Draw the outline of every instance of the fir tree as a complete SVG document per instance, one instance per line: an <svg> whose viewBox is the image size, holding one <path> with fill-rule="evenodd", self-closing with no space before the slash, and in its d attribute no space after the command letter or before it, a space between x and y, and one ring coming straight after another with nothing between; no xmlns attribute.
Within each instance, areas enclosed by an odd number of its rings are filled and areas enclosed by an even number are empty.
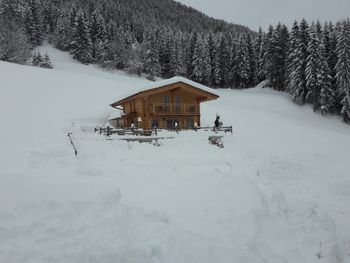
<svg viewBox="0 0 350 263"><path fill-rule="evenodd" d="M90 29L89 31L91 39L92 45L92 57L93 61L97 61L100 60L103 55L103 51L104 51L107 40L107 35L104 23L102 18L95 12L92 15L90 23Z"/></svg>
<svg viewBox="0 0 350 263"><path fill-rule="evenodd" d="M185 74L185 70L183 60L180 42L179 38L181 38L179 36L175 36L171 47L170 64L170 75L173 76L182 76Z"/></svg>
<svg viewBox="0 0 350 263"><path fill-rule="evenodd" d="M229 60L230 62L230 53L227 39L224 35L220 34L218 38L215 49L215 55L213 65L214 63L214 85L217 87L228 87L230 83L230 69L231 71Z"/></svg>
<svg viewBox="0 0 350 263"><path fill-rule="evenodd" d="M202 50L202 42L203 42L202 38L197 38L197 41L194 49L192 61L192 66L193 70L192 73L190 77L191 79L198 82L202 82L204 77L203 74L202 67L203 63Z"/></svg>
<svg viewBox="0 0 350 263"><path fill-rule="evenodd" d="M290 53L289 62L289 66L288 71L290 75L289 78L289 90L291 90L292 96L294 101L305 105L307 93L306 82L306 74L307 52L307 46L309 41L308 26L307 22L303 19L300 24L297 32L293 32L294 26L293 27L291 35L294 39L290 41L291 47L294 50ZM290 61L291 58L294 61Z"/></svg>
<svg viewBox="0 0 350 263"><path fill-rule="evenodd" d="M350 94L347 94L343 99L341 102L342 108L341 113L342 118L343 116L343 120L345 123L349 123L350 119Z"/></svg>
<svg viewBox="0 0 350 263"><path fill-rule="evenodd" d="M193 69L193 64L194 52L197 41L198 36L196 31L195 31L191 34L190 38L187 53L187 57L186 61L187 67L187 76L190 77L193 73L194 67Z"/></svg>
<svg viewBox="0 0 350 263"><path fill-rule="evenodd" d="M309 28L308 24L304 18L300 23L300 43L299 41L300 48L299 46L300 54L300 61L299 68L297 69L299 76L299 81L298 85L299 91L299 98L304 105L306 101L307 92L306 83L306 70L307 58L308 54L307 52L307 48L309 41Z"/></svg>
<svg viewBox="0 0 350 263"><path fill-rule="evenodd" d="M159 51L159 60L161 68L161 76L164 78L168 78L172 76L171 69L171 37L170 32L166 31L159 36L161 37L160 42L161 43Z"/></svg>
<svg viewBox="0 0 350 263"><path fill-rule="evenodd" d="M286 73L286 62L288 42L289 35L288 30L285 26L278 24L275 30L271 29L272 33L271 39L267 48L265 55L266 55L265 62L266 63L265 68L267 73L266 74L272 87L277 90L282 91L284 90L285 77Z"/></svg>
<svg viewBox="0 0 350 263"><path fill-rule="evenodd" d="M16 17L9 17L6 15L0 13L0 60L16 63L24 63L30 56L30 46L28 42L27 35L23 26L19 25Z"/></svg>
<svg viewBox="0 0 350 263"><path fill-rule="evenodd" d="M264 80L268 77L269 69L273 66L271 57L273 52L272 49L272 43L273 39L274 29L272 25L270 25L268 29L268 33L265 36L263 40L261 51L262 53L259 55L261 56L259 64L261 64L260 66L259 75L259 79Z"/></svg>
<svg viewBox="0 0 350 263"><path fill-rule="evenodd" d="M215 40L214 36L212 32L210 32L208 36L208 44L207 42L208 47L209 57L210 69L211 69L209 82L208 83L209 85L213 84L214 76L214 71L215 65L214 67L215 51Z"/></svg>
<svg viewBox="0 0 350 263"><path fill-rule="evenodd" d="M297 83L298 79L297 78L296 71L298 67L299 61L298 62L299 52L299 26L297 21L294 21L290 34L289 39L288 55L286 59L286 65L287 63L286 72L286 90L291 94L295 94L297 87Z"/></svg>
<svg viewBox="0 0 350 263"><path fill-rule="evenodd" d="M29 41L33 46L37 46L42 44L44 38L43 27L43 20L40 8L38 3L37 0L30 0L25 14L25 23Z"/></svg>
<svg viewBox="0 0 350 263"><path fill-rule="evenodd" d="M205 85L209 85L211 81L211 76L212 72L211 63L210 52L209 48L208 39L207 40L206 36L203 36L204 39L203 40L201 54L202 60L203 62L201 66L202 76L203 74L202 80L201 82Z"/></svg>
<svg viewBox="0 0 350 263"><path fill-rule="evenodd" d="M253 37L249 34L247 34L247 39L248 55L250 67L249 85L250 86L255 86L257 83L258 85L258 78L257 74L258 68L258 60L256 51L252 38ZM236 51L232 49L231 52L235 52ZM231 56L232 58L232 53Z"/></svg>
<svg viewBox="0 0 350 263"><path fill-rule="evenodd" d="M330 70L326 59L323 55L322 57L321 66L321 70L319 76L318 75L319 80L318 81L321 87L319 103L320 105L322 115L326 114L330 112L331 112L334 107L335 103L335 93L332 86L332 79L330 74Z"/></svg>
<svg viewBox="0 0 350 263"><path fill-rule="evenodd" d="M237 74L239 78L238 83L239 81L239 88L247 88L249 84L250 71L249 52L248 45L246 41L245 37L241 36L239 42L239 44L237 52L237 58L236 62L237 68Z"/></svg>
<svg viewBox="0 0 350 263"><path fill-rule="evenodd" d="M159 56L158 49L156 43L156 34L154 33L150 33L146 40L145 47L146 52L145 53L144 67L144 71L148 76L149 79L154 81L155 80L155 76L159 76L160 72Z"/></svg>
<svg viewBox="0 0 350 263"><path fill-rule="evenodd" d="M85 64L88 64L92 62L92 44L87 26L87 23L85 17L83 13L80 13L77 18L77 19L73 34L73 40L71 43L72 53L74 56L74 58L80 61Z"/></svg>
<svg viewBox="0 0 350 263"><path fill-rule="evenodd" d="M323 55L321 43L319 37L317 30L317 26L313 23L310 28L310 40L308 44L307 52L308 52L306 71L306 84L307 90L306 101L313 103L313 110L316 111L319 107L319 97L322 85L319 78L321 74L321 59Z"/></svg>
<svg viewBox="0 0 350 263"><path fill-rule="evenodd" d="M257 58L257 70L256 74L259 82L264 80L264 76L261 76L260 73L262 69L263 61L262 62L263 55L265 51L264 49L265 33L263 32L261 27L259 27L258 34L256 38L255 37L254 47Z"/></svg>
<svg viewBox="0 0 350 263"><path fill-rule="evenodd" d="M350 108L349 104L350 88L350 28L349 21L343 21L338 34L338 38L336 50L338 58L338 61L336 65L336 72L337 92L338 96L343 99L341 99L341 106L342 104L341 114L345 122L349 122L349 114Z"/></svg>
<svg viewBox="0 0 350 263"><path fill-rule="evenodd" d="M350 93L350 33L349 24L345 20L342 24L340 32L338 34L338 38L336 50L338 58L338 61L336 65L336 76L338 91L338 93L342 98Z"/></svg>
<svg viewBox="0 0 350 263"><path fill-rule="evenodd" d="M43 61L43 59L40 53L41 52L36 52L38 53L34 53L32 59L32 65L35 66L40 66Z"/></svg>
<svg viewBox="0 0 350 263"><path fill-rule="evenodd" d="M52 69L53 67L49 56L47 52L43 58L42 63L41 61L40 67L45 68L47 68Z"/></svg>

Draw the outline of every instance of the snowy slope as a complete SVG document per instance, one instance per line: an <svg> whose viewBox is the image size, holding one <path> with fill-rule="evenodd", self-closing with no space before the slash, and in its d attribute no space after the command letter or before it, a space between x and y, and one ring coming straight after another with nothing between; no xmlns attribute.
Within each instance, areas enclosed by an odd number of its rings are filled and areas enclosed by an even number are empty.
<svg viewBox="0 0 350 263"><path fill-rule="evenodd" d="M350 162L350 128L331 117L323 118L313 113L311 108L295 106L285 94L258 88L240 91L222 90L214 91L220 96L219 100L202 104L202 124L212 125L216 113L220 112L223 122L234 126L234 134L224 136L225 149L220 149L207 143L210 132L182 132L173 139L162 141L160 146L109 140L91 132L83 132L82 127L104 123L112 110L108 106L111 100L149 84L147 80L131 77L119 72L112 73L76 63L66 54L47 46L41 49L48 52L56 69L52 70L21 66L0 62L0 92L0 262L223 262L350 262ZM80 154L76 159L67 136L71 132Z"/></svg>

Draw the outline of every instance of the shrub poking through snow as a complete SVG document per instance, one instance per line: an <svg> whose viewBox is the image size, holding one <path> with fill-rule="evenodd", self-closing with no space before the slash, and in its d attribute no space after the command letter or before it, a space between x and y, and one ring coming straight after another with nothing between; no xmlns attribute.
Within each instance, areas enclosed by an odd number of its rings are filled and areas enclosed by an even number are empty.
<svg viewBox="0 0 350 263"><path fill-rule="evenodd" d="M32 59L32 65L34 66L38 66L44 68L48 68L52 69L53 67L49 56L46 52L45 56L43 56L39 53L41 52L36 52L38 53L33 54Z"/></svg>
<svg viewBox="0 0 350 263"><path fill-rule="evenodd" d="M53 68L50 58L47 53L46 53L41 64L40 63L40 67L45 68L53 69L51 68Z"/></svg>
<svg viewBox="0 0 350 263"><path fill-rule="evenodd" d="M40 53L38 52L34 54L33 53L32 60L32 65L35 66L39 66L43 61L43 59Z"/></svg>

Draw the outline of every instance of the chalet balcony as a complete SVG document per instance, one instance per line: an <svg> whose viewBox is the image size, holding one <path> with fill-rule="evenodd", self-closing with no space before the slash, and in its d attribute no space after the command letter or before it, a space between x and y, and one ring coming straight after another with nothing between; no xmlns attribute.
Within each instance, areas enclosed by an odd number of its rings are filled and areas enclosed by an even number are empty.
<svg viewBox="0 0 350 263"><path fill-rule="evenodd" d="M166 103L168 104L160 103L156 103L154 104L153 105L153 113L157 115L165 115L172 114L177 115L175 114L182 115L196 115L200 113L199 105L197 104L176 104Z"/></svg>

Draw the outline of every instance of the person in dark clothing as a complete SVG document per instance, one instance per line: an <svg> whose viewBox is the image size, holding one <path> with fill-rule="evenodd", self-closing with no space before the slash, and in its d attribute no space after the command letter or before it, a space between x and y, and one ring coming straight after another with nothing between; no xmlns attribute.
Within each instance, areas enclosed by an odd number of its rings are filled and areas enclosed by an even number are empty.
<svg viewBox="0 0 350 263"><path fill-rule="evenodd" d="M220 119L220 115L219 117L217 114L216 119L214 122L214 131L217 131L219 128L221 122Z"/></svg>
<svg viewBox="0 0 350 263"><path fill-rule="evenodd" d="M133 121L132 121L130 126L132 134L134 135L135 133L135 125Z"/></svg>

